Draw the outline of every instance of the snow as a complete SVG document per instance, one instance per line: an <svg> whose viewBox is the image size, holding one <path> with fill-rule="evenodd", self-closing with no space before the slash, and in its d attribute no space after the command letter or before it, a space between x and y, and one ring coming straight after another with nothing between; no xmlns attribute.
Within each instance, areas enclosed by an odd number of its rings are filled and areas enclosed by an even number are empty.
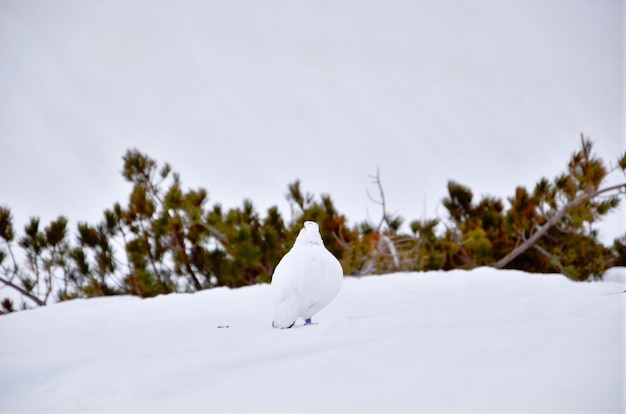
<svg viewBox="0 0 626 414"><path fill-rule="evenodd" d="M78 300L0 317L0 412L23 411L189 411L212 412L237 411L292 412L297 411L524 412L616 412L624 410L624 343L626 282L575 283L560 275L532 275L521 272L481 268L470 271L406 273L358 278L346 277L338 297L316 317L318 324L277 331L271 327L273 306L270 285L259 285L237 289L218 288L193 294L167 295L145 300L129 297ZM613 269L616 274L626 275L626 269Z"/></svg>
<svg viewBox="0 0 626 414"><path fill-rule="evenodd" d="M272 325L277 328L289 328L301 317L306 320L311 318L331 302L340 290L343 277L343 270L339 262L325 247L316 222L306 221L290 251L280 260L272 276L271 286L273 294L275 311Z"/></svg>

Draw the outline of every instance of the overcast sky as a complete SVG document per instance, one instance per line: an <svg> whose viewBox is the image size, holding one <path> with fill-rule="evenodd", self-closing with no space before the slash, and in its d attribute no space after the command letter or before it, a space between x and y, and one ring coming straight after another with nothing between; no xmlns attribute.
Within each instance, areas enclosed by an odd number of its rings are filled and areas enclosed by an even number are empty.
<svg viewBox="0 0 626 414"><path fill-rule="evenodd" d="M446 215L440 203L450 178L468 185L476 195L511 196L517 185L533 186L542 175L551 178L563 171L571 153L578 148L581 131L592 138L601 157L612 163L625 148L624 121L624 5L620 0L580 0L242 1L0 0L0 203L10 206L20 230L28 217L38 215L46 222L62 214L74 223L84 220L95 223L114 202L125 202L131 188L121 178L122 156L128 148L137 148L180 172L184 187L206 187L212 202L233 208L249 197L262 212L275 203L288 213L284 197L288 184L299 178L306 191L331 194L337 206L354 223L368 216L378 220L379 211L366 195L371 175L379 168L390 208L408 219ZM624 207L601 227L604 241L625 232Z"/></svg>

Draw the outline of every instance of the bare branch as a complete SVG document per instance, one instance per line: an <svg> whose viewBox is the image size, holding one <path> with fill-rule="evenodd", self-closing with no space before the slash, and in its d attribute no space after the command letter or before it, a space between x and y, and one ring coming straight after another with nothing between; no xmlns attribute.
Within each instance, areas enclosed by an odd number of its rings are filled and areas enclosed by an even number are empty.
<svg viewBox="0 0 626 414"><path fill-rule="evenodd" d="M532 246L551 261L549 262L553 264L554 264L558 267L560 272L562 273L564 272L564 268L562 264L557 259L541 246L538 244L536 244Z"/></svg>
<svg viewBox="0 0 626 414"><path fill-rule="evenodd" d="M395 269L399 268L400 263L399 262L399 258L398 253L396 247L390 237L382 234L379 240L379 248L382 252L382 245L380 245L384 242L388 251L392 258L394 265L397 268Z"/></svg>
<svg viewBox="0 0 626 414"><path fill-rule="evenodd" d="M387 219L386 199L385 198L384 192L380 178L379 168L378 167L375 176L369 176L372 178L373 182L378 188L379 194L380 199L378 201L373 198L367 190L368 197L374 202L382 206L382 216L380 221L374 230L379 231Z"/></svg>
<svg viewBox="0 0 626 414"><path fill-rule="evenodd" d="M214 227L211 225L207 224L203 222L199 222L199 224L205 228L211 235L220 241L224 246L228 246L228 240L226 236Z"/></svg>
<svg viewBox="0 0 626 414"><path fill-rule="evenodd" d="M350 246L349 243L348 243L333 232L332 235L333 239L345 250L348 250Z"/></svg>

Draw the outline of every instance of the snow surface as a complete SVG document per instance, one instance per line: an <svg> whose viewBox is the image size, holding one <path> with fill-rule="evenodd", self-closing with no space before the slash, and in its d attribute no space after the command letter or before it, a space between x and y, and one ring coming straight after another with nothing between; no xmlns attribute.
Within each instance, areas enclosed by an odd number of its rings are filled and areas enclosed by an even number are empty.
<svg viewBox="0 0 626 414"><path fill-rule="evenodd" d="M183 411L312 411L545 412L618 412L624 410L624 343L626 283L612 282L573 283L561 275L532 275L521 272L481 268L470 271L411 273L345 279L339 296L317 316L318 324L285 330L271 329L272 301L269 284L231 290L222 288L191 294L168 295L146 300L130 297L79 300L0 317L0 411Z"/></svg>

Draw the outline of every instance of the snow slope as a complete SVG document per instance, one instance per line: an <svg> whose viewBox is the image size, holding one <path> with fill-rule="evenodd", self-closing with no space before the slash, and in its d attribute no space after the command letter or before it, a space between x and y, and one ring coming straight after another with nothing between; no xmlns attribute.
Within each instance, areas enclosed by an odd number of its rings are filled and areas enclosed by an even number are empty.
<svg viewBox="0 0 626 414"><path fill-rule="evenodd" d="M79 300L0 317L0 411L195 411L204 412L241 411L310 411L513 412L617 412L624 409L624 338L626 282L573 283L560 275L531 275L520 272L481 268L468 271L397 274L378 277L346 278L338 298L317 316L317 325L281 330L271 329L272 301L268 284L232 290L223 288L187 295L172 295L143 300L131 297Z"/></svg>

